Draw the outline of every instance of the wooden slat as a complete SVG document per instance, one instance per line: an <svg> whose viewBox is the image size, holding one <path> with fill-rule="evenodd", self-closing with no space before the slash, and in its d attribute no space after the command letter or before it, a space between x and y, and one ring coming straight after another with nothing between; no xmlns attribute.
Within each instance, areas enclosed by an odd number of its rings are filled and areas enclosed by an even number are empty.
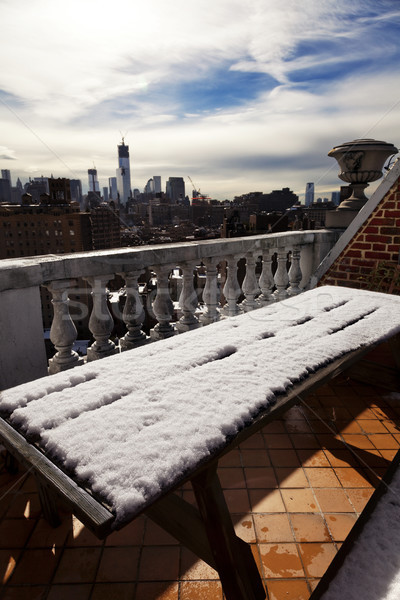
<svg viewBox="0 0 400 600"><path fill-rule="evenodd" d="M76 484L44 455L29 443L4 420L0 418L0 438L2 442L9 451L15 457L38 477L41 485L48 486L70 507L75 515L98 537L102 538L109 534L114 520L114 515Z"/></svg>

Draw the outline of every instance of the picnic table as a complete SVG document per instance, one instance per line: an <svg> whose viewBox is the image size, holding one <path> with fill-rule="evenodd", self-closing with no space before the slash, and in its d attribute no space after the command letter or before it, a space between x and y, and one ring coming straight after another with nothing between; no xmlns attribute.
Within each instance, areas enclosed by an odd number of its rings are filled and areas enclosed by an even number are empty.
<svg viewBox="0 0 400 600"><path fill-rule="evenodd" d="M0 439L13 456L35 472L44 514L52 524L57 525L57 499L62 499L82 522L101 539L144 513L218 571L226 598L230 600L260 600L265 597L265 591L249 546L235 534L217 474L217 460L297 402L304 395L346 369L377 344L390 339L397 339L400 331L400 297L333 286L325 286L226 320L152 344L6 390L0 396ZM187 481L191 481L198 506L197 510L175 493Z"/></svg>

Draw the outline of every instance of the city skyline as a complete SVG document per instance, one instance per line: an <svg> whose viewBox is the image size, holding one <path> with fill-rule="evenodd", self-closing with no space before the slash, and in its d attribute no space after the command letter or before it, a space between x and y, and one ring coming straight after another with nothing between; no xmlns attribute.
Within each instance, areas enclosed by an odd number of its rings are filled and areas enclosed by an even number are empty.
<svg viewBox="0 0 400 600"><path fill-rule="evenodd" d="M360 0L350 3L340 0L333 5L325 0L289 1L284 5L274 0L221 0L217 3L149 0L145 5L135 0L121 0L116 11L89 0L68 2L42 0L22 1L18 4L2 1L2 66L0 73L1 168L11 170L14 182L42 175L80 179L86 186L88 169L96 165L101 190L115 174L118 163L117 147L123 137L129 146L132 188L142 188L155 173L165 182L170 177L184 177L190 195L189 175L201 192L221 200L254 190L267 192L287 186L303 198L307 182L314 181L317 195L326 195L340 186L337 163L326 155L333 146L352 139L368 137L399 144L394 133L400 129L400 95L399 58L400 6L393 0Z"/></svg>

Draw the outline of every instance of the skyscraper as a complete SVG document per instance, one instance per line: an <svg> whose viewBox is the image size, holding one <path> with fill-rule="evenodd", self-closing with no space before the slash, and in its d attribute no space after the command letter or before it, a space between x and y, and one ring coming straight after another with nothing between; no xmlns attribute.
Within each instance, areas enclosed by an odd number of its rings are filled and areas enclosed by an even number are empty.
<svg viewBox="0 0 400 600"><path fill-rule="evenodd" d="M172 203L182 203L185 198L185 183L183 177L170 177L166 183L166 194L170 199Z"/></svg>
<svg viewBox="0 0 400 600"><path fill-rule="evenodd" d="M120 204L125 205L127 201L131 196L131 180L130 171L129 150L129 146L125 145L123 137L122 139L122 144L118 145L118 168L116 171L117 182L117 186L120 202Z"/></svg>
<svg viewBox="0 0 400 600"><path fill-rule="evenodd" d="M305 199L305 206L307 207L311 205L314 201L314 183L311 182L306 184Z"/></svg>
<svg viewBox="0 0 400 600"><path fill-rule="evenodd" d="M109 199L114 201L117 200L118 195L117 184L117 178L115 177L111 177L108 179L109 187Z"/></svg>
<svg viewBox="0 0 400 600"><path fill-rule="evenodd" d="M100 188L97 175L97 170L95 169L88 169L89 193L90 192L99 192L100 194Z"/></svg>

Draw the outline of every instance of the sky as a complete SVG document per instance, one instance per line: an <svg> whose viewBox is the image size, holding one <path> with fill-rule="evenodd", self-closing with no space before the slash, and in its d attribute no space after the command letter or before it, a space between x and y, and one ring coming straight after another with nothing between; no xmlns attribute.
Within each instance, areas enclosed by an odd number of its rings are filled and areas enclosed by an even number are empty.
<svg viewBox="0 0 400 600"><path fill-rule="evenodd" d="M192 188L189 176L199 191L222 201L250 191L267 192L287 186L302 198L307 182L315 182L316 195L324 197L340 187L337 162L326 154L336 145L359 138L383 140L400 148L400 0L230 0L119 0L114 3L91 0L0 0L0 169L10 169L14 186L18 175L24 183L29 177L46 176L79 178L87 189L87 170L96 167L102 188L118 167L117 147L123 136L130 149L132 187L142 190L148 179L161 174L164 190L167 177L184 176L188 195Z"/></svg>

